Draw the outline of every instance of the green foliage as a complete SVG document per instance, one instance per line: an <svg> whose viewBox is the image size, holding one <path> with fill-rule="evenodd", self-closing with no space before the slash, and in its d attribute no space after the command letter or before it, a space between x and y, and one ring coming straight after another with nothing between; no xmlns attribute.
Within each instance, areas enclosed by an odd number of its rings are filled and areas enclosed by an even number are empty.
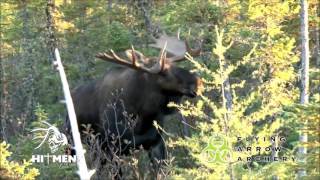
<svg viewBox="0 0 320 180"><path fill-rule="evenodd" d="M181 38L190 37L189 42L200 36L204 43L202 56L196 59L189 57L190 62L182 65L194 67L193 71L199 73L205 85L204 93L197 100L187 100L180 104L169 104L177 107L190 124L191 137L180 138L183 125L176 120L168 121L162 130L166 131L169 150L175 157L167 170L171 172L169 179L229 179L233 176L240 179L271 179L277 176L281 179L295 179L295 171L302 165L296 162L250 162L239 161L229 158L226 163L210 163L202 153L213 135L219 135L227 140L229 149L238 146L267 147L273 144L268 141L257 141L251 140L238 142L236 137L246 138L253 136L265 137L274 136L283 136L287 139L282 145L285 149L278 154L282 156L295 157L298 146L306 146L308 150L306 179L319 179L319 100L320 74L319 68L311 58L310 81L310 104L305 106L298 105L300 72L299 55L299 16L300 4L297 0L275 1L251 0L230 0L226 1L210 0L178 0L174 1L142 1L150 3L144 7L149 8L150 18L154 26L158 25L169 34L173 34L181 27ZM39 170L31 170L29 162L22 163L22 168L18 169L18 164L9 162L4 156L22 162L23 159L28 159L35 153L47 153L49 149L45 144L41 149L33 150L38 144L32 140L29 130L42 126L41 121L46 120L60 128L66 115L64 104L59 103L63 96L58 75L52 68L47 46L46 13L45 15L46 1L19 1L3 0L1 4L0 20L1 24L1 67L1 89L1 118L7 122L6 126L13 154L9 157L6 144L1 143L1 162L6 161L8 169L1 169L0 173L7 173L15 179L30 175L42 179L75 178L76 165L40 164L31 164ZM149 49L146 45L150 40L145 25L145 18L138 1L83 1L55 0L54 25L59 48L71 88L102 76L110 64L93 58L95 54L111 48L116 51L123 51L132 45L149 55L157 55L158 51ZM310 48L315 49L315 28L320 23L316 10L319 4L314 0L309 0ZM146 162L147 157L135 158L128 160L126 169L133 168L137 177L148 177L139 175L149 166L137 167ZM258 156L260 152L242 152L232 151L230 156L245 158L249 156ZM309 137L308 144L299 144L299 133L307 131ZM228 93L231 94L232 108L228 108ZM227 80L231 87L225 88ZM272 152L263 152L264 156ZM218 25L220 29L213 28Z"/></svg>
<svg viewBox="0 0 320 180"><path fill-rule="evenodd" d="M12 179L31 180L36 178L39 174L39 170L30 166L33 165L29 162L24 160L23 163L18 163L13 161L9 161L10 157L12 153L7 149L11 146L4 141L0 143L0 173L1 179Z"/></svg>
<svg viewBox="0 0 320 180"><path fill-rule="evenodd" d="M131 47L129 46L130 42L130 36L129 32L126 27L122 24L118 22L113 22L109 25L111 26L106 30L107 36L107 38L109 42L109 45L108 43L109 48L112 48L117 51L122 50L126 50L124 49Z"/></svg>
<svg viewBox="0 0 320 180"><path fill-rule="evenodd" d="M282 117L284 123L288 129L293 130L300 133L303 132L307 132L308 136L308 144L301 144L297 141L291 142L296 144L295 145L300 147L303 146L307 147L308 150L306 167L307 169L308 175L305 179L318 179L320 176L319 162L320 162L319 156L320 150L320 138L319 134L320 130L319 128L320 118L319 111L320 107L320 103L319 99L311 102L310 104L306 105L295 104L291 106L285 107L281 117ZM299 165L305 167L305 164L297 164ZM316 96L320 96L317 93Z"/></svg>
<svg viewBox="0 0 320 180"><path fill-rule="evenodd" d="M204 0L186 1L181 0L170 3L169 6L164 6L162 11L158 12L160 13L161 20L169 25L172 25L174 29L175 28L179 27L179 25L186 26L188 26L194 23L201 23L205 24L207 23L212 24L216 24L222 21L222 10L218 5L217 7L217 3L211 3L210 4L208 0Z"/></svg>
<svg viewBox="0 0 320 180"><path fill-rule="evenodd" d="M41 175L41 179L46 179L50 178L55 179L65 178L72 179L76 179L76 164L61 164L63 165L56 163L44 164L38 163L40 164L36 164L36 166L39 170ZM62 127L63 123L63 120L59 119L56 123L53 123L48 120L48 114L45 110L41 105L37 105L35 112L37 119L31 123L31 127L34 128L38 128L44 126L41 122L45 121L49 122L55 126L56 127ZM26 148L21 148L24 149L33 149L32 154L46 154L51 151L50 150L47 143L40 147L42 148L35 150L34 148L41 142L35 142L33 146L31 147L26 147L29 144L31 144L26 141L25 141L21 144ZM53 154L61 155L65 154L65 148L67 147L60 147L58 151ZM31 154L29 153L23 153L26 154ZM44 135L46 134L41 134Z"/></svg>
<svg viewBox="0 0 320 180"><path fill-rule="evenodd" d="M283 105L294 103L287 92L280 92L286 89L279 84L291 82L294 78L294 74L280 76L276 74L268 77L269 80L254 84L250 83L250 89L247 87L248 81L244 79L237 82L231 81L232 103L232 110L228 110L224 104L226 100L214 100L210 98L210 94L214 91L221 92L222 86L226 79L232 79L235 71L244 66L251 66L256 69L255 57L265 49L260 46L254 46L251 51L240 60L234 63L228 62L225 57L228 53L230 48L234 48L231 42L224 46L223 33L216 28L216 44L212 51L214 55L211 61L218 61L221 66L216 69L208 69L205 65L200 63L189 57L189 59L194 65L196 69L201 74L206 85L205 89L206 93L195 104L187 101L182 105L170 105L178 107L183 115L197 119L195 125L196 129L190 139L175 138L170 141L172 147L183 147L189 150L190 159L192 159L199 165L176 170L175 174L180 177L189 178L195 178L214 179L214 177L219 177L223 179L228 179L232 176L245 179L257 179L266 177L271 180L274 175L280 178L290 179L295 177L294 170L297 164L293 161L281 162L271 162L267 163L255 162L251 163L237 160L237 158L244 159L260 155L260 151L250 151L238 152L233 149L230 156L234 158L223 164L214 162L209 162L206 156L200 156L213 135L218 134L227 140L231 149L240 145L236 137L246 138L250 138L253 134L261 138L266 137L278 136L280 135L290 139L290 143L298 142L297 135L293 139L282 131L288 127L285 121L281 119L280 113ZM290 56L293 44L285 43L287 45L281 48L273 47L275 50L273 55L281 54L281 56L274 59L286 59L285 55ZM271 141L254 141L251 139L240 143L253 148L258 147L264 148L273 146ZM279 153L280 156L294 157L297 144L290 146L283 144L284 150ZM281 60L277 60L277 67L286 66L287 68L290 64L286 61L281 64ZM270 152L262 151L263 154L271 156ZM288 69L284 73L290 73L293 69ZM259 80L259 77L253 77L251 81L256 79ZM189 161L187 160L177 159L177 161ZM293 134L297 131L290 131ZM246 91L245 95L242 91ZM264 93L268 94L266 97Z"/></svg>
<svg viewBox="0 0 320 180"><path fill-rule="evenodd" d="M51 152L48 145L46 141L39 149L34 149L38 146L42 139L41 138L39 142L32 138L35 137L35 134L32 134L31 130L37 128L43 127L44 128L48 127L43 125L42 121L46 121L51 123L57 127L61 127L62 122L64 121L60 120L55 123L51 122L48 118L48 114L45 110L44 107L38 104L35 110L36 119L32 121L28 127L26 134L20 134L10 140L12 145L11 144L11 148L13 153L11 158L19 160L31 159L32 155L39 154L45 155ZM36 168L38 177L36 179L59 179L61 178L76 179L77 175L75 174L76 170L76 164L67 164L51 163L47 164L45 161L44 163L33 163L32 166ZM58 151L53 154L57 155L61 155L65 154L65 147L61 147ZM37 134L43 136L45 132Z"/></svg>

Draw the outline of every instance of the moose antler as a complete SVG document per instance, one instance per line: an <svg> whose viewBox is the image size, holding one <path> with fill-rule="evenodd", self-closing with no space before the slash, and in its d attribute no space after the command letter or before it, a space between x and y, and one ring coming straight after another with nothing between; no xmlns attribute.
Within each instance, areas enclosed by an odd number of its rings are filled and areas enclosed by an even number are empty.
<svg viewBox="0 0 320 180"><path fill-rule="evenodd" d="M155 74L162 72L164 70L166 57L166 43L165 43L160 53L157 63L150 68L148 68L138 62L137 61L137 54L141 60L142 59L143 62L150 61L148 60L155 58L148 58L144 56L141 52L134 50L133 45L131 49L132 50L127 50L126 53L127 57L129 60L124 59L118 56L112 49L107 52L103 53L98 53L95 57L102 59L106 61L112 62L114 63L123 65L134 69L143 71L148 73Z"/></svg>
<svg viewBox="0 0 320 180"><path fill-rule="evenodd" d="M191 56L196 56L200 55L201 49L201 45L196 49L191 49L187 41L180 40L179 35L180 34L179 29L177 37L168 36L165 32L158 38L153 38L155 42L154 44L150 44L149 46L161 49L159 57L145 57L141 52L134 50L133 45L132 48L125 51L125 53L128 59L124 59L118 56L112 49L104 53L97 53L96 57L107 61L123 65L134 69L143 71L149 73L156 74L161 72L165 69L165 65L171 62L176 62L180 61L185 60L185 53L188 52ZM145 67L146 62L150 62L150 60L154 60L155 59L158 61L151 68ZM171 56L172 57L167 57L167 51ZM138 63L139 59L142 64Z"/></svg>
<svg viewBox="0 0 320 180"><path fill-rule="evenodd" d="M166 50L166 51L172 55L172 57L167 58L168 61L175 62L181 61L185 59L185 54L187 51L190 55L195 56L199 56L201 51L201 42L200 45L197 49L191 49L189 43L186 41L180 40L180 30L178 30L177 37L169 36L166 34L165 33L160 36L159 38L154 38L153 36L153 40L156 42L154 44L150 44L150 46L156 48L162 48L167 41L168 43Z"/></svg>

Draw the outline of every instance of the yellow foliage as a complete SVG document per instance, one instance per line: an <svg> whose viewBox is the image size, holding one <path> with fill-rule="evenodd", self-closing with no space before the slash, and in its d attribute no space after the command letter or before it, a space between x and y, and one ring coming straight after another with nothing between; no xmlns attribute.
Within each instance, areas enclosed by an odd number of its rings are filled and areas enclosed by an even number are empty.
<svg viewBox="0 0 320 180"><path fill-rule="evenodd" d="M294 73L293 71L276 71L275 73L275 77L282 79L280 80L288 81L293 79L295 74Z"/></svg>
<svg viewBox="0 0 320 180"><path fill-rule="evenodd" d="M11 162L6 159L12 154L12 153L8 151L8 149L10 145L5 142L0 143L0 176L1 178L10 180L11 179L28 180L32 180L39 175L39 173L38 169L30 167L31 163L24 160L24 162L23 163L19 163L11 161Z"/></svg>
<svg viewBox="0 0 320 180"><path fill-rule="evenodd" d="M64 32L66 30L75 28L74 24L70 23L71 22L66 21L63 19L64 15L63 13L59 11L55 11L54 14L55 23L56 27L59 32Z"/></svg>
<svg viewBox="0 0 320 180"><path fill-rule="evenodd" d="M55 5L55 6L59 7L64 5L67 4L71 4L71 0L56 0L54 1Z"/></svg>
<svg viewBox="0 0 320 180"><path fill-rule="evenodd" d="M15 18L12 12L13 10L13 9L17 8L17 5L12 4L3 2L3 4L1 1L1 13L7 16L1 17L1 23L5 25L11 24Z"/></svg>
<svg viewBox="0 0 320 180"><path fill-rule="evenodd" d="M88 8L86 12L87 15L89 16L93 14L95 10L92 8Z"/></svg>

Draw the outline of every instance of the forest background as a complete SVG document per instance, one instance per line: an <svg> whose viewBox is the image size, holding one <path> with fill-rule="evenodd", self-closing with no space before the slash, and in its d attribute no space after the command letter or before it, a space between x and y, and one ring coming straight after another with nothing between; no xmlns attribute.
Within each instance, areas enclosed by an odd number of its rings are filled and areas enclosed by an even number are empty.
<svg viewBox="0 0 320 180"><path fill-rule="evenodd" d="M37 177L41 179L76 178L75 172L76 167L72 165L63 166L56 164L45 165L28 163L22 160L29 160L31 155L41 151L34 150L38 143L32 141L31 129L39 127L43 119L61 128L66 114L65 105L60 102L63 98L59 77L52 67L52 38L59 49L71 88L98 78L112 65L94 58L95 54L111 48L118 52L130 48L131 44L146 54L156 54L148 45L151 41L150 35L166 32L174 36L179 28L182 38L193 40L201 38L203 42L203 50L200 57L191 58L179 65L198 72L205 83L205 93L195 100L186 100L177 106L183 116L177 115L168 119L162 128L169 155L167 165L161 177L175 179L276 179L293 179L303 169L306 173L305 179L316 179L320 178L319 155L320 92L319 15L319 2L315 0L304 1L290 0L175 0L133 0L109 1L97 0L93 1L53 0L1 0L0 22L1 26L0 77L1 141L0 152L1 158L0 177L30 179ZM280 152L264 151L261 155L295 157L304 156L305 162L291 161L255 162L239 161L229 158L227 162L211 162L202 154L211 137L217 134L225 139L229 150L236 146L267 147L283 147ZM150 178L152 173L148 170L149 160L142 150L131 158L124 157L128 177L139 179ZM309 56L310 69L304 74L301 58L301 2L308 2ZM255 157L262 153L256 151L240 152L232 151L232 157ZM265 137L285 137L286 141L255 141L252 136ZM300 103L302 89L307 88L308 103ZM309 77L310 88L301 86L301 80L305 76ZM53 14L53 23L48 25L48 11ZM298 155L301 147L307 148L307 154ZM237 137L250 138L245 141L237 141ZM308 139L305 143L301 137L308 135ZM89 164L94 168L96 164ZM53 29L47 29L52 25Z"/></svg>

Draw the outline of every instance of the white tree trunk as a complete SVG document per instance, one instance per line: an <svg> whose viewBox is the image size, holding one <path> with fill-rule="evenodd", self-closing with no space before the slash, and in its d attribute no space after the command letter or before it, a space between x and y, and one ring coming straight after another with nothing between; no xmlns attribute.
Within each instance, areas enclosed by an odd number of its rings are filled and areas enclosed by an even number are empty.
<svg viewBox="0 0 320 180"><path fill-rule="evenodd" d="M307 104L309 100L309 47L308 26L308 5L307 0L301 0L301 48L302 46L301 55L301 82L300 99L300 103L303 104ZM302 145L303 146L299 147L298 154L302 163L306 163L306 160L307 148L304 146L307 141L308 137L306 132L303 129L300 135L299 140ZM301 167L298 171L298 176L299 178L307 175L306 170L307 169L305 169Z"/></svg>
<svg viewBox="0 0 320 180"><path fill-rule="evenodd" d="M216 25L215 29L217 38L216 47L213 51L218 56L220 75L222 81L221 86L222 106L226 111L224 114L224 131L226 136L229 136L229 121L231 120L232 106L232 99L230 83L229 78L229 74L227 74L226 70L228 67L224 54L226 50L230 48L233 42L231 42L227 47L223 46L223 31L218 32L220 31ZM229 177L231 180L235 180L233 169L233 165L232 165L230 157L229 158L228 163Z"/></svg>
<svg viewBox="0 0 320 180"><path fill-rule="evenodd" d="M320 44L319 33L319 29L320 31L318 24L319 26L319 22L317 22L316 29L315 37L316 39L316 45L315 50L316 62L317 66L320 66ZM318 18L320 15L320 13L318 13ZM318 7L318 11L320 11L319 9L320 7Z"/></svg>
<svg viewBox="0 0 320 180"><path fill-rule="evenodd" d="M60 55L58 49L55 49L55 54L56 60L55 65L56 65L59 72L62 84L64 94L66 102L71 128L73 140L75 145L76 154L77 158L78 173L79 175L81 180L89 180L92 175L94 174L95 170L88 170L87 165L85 160L84 151L81 141L79 130L73 103L66 76L60 57Z"/></svg>
<svg viewBox="0 0 320 180"><path fill-rule="evenodd" d="M308 26L308 7L307 0L301 0L301 48L302 46L301 55L301 84L300 103L302 104L306 104L308 103L309 95L309 48Z"/></svg>

